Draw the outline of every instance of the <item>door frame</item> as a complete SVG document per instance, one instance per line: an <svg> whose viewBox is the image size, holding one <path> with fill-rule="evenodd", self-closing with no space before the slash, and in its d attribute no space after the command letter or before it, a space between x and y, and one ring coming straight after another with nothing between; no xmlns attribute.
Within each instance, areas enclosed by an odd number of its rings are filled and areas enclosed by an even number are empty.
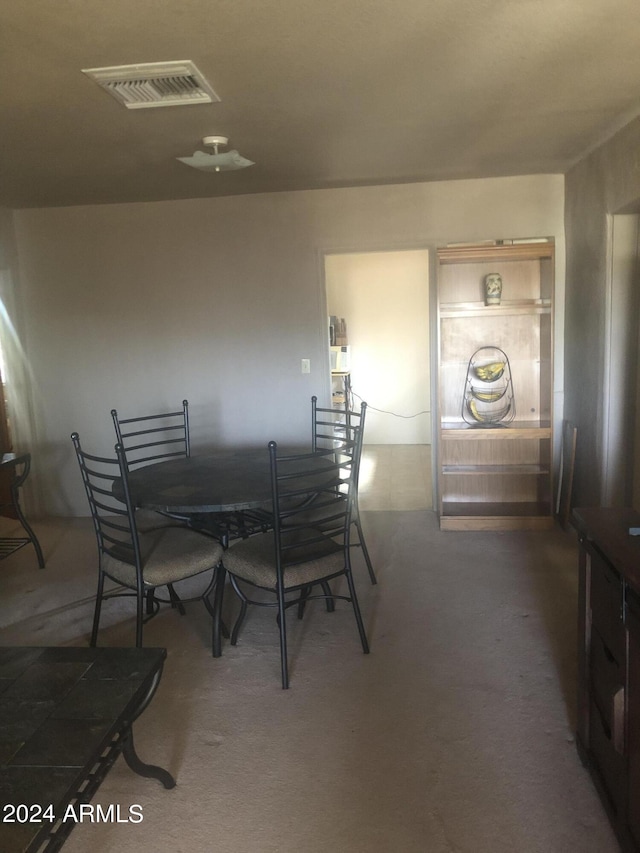
<svg viewBox="0 0 640 853"><path fill-rule="evenodd" d="M438 396L437 373L438 359L437 288L437 244L432 242L420 243L354 246L346 248L326 246L317 250L319 296L323 321L323 345L324 359L327 366L325 386L328 400L330 399L331 387L329 337L326 330L328 311L326 272L326 256L332 255L392 253L408 251L426 251L428 255L428 269L429 336L430 384L429 395L431 438L431 511L437 511L438 503L437 453L438 449L437 432L438 426L437 407Z"/></svg>

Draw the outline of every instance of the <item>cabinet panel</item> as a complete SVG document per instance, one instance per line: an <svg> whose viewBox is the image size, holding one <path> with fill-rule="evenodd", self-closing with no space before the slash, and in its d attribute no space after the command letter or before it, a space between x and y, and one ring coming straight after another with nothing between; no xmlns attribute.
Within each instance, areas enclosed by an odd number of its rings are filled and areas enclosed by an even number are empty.
<svg viewBox="0 0 640 853"><path fill-rule="evenodd" d="M442 491L443 505L448 502L511 503L529 503L541 500L546 488L539 481L548 479L544 473L538 472L531 473L519 467L504 473L500 471L493 474L484 474L476 470L443 476Z"/></svg>
<svg viewBox="0 0 640 853"><path fill-rule="evenodd" d="M494 247L483 247L491 257L479 262L467 262L464 253L455 254L455 249L450 249L451 256L441 251L440 256L442 266L440 276L440 299L442 303L484 302L484 277L491 272L500 272L504 281L503 300L513 301L539 298L541 294L541 277L539 260L529 258L512 260L504 259L504 252L501 256L500 246Z"/></svg>
<svg viewBox="0 0 640 853"><path fill-rule="evenodd" d="M463 441L443 440L441 451L441 460L444 467L459 465L475 466L488 465L517 466L522 465L533 465L544 466L547 471L550 464L550 439L513 438L509 440L495 439L496 431L481 432L482 439L474 440L474 436L467 435ZM510 435L515 436L518 434L510 430Z"/></svg>
<svg viewBox="0 0 640 853"><path fill-rule="evenodd" d="M630 832L636 844L640 849L640 682L640 597L630 590L627 595L628 661L628 684L627 691L628 713L627 736L628 768L628 788L631 793L628 799L627 819Z"/></svg>
<svg viewBox="0 0 640 853"><path fill-rule="evenodd" d="M617 660L625 660L625 653L626 633L623 621L623 583L619 574L603 559L596 553L592 552L590 557L591 567L591 589L590 596L592 625L597 631L606 646Z"/></svg>
<svg viewBox="0 0 640 853"><path fill-rule="evenodd" d="M624 690L626 679L625 664L625 657L617 658L594 627L592 631L590 662L590 675L592 690L592 695L605 727L609 731L611 739L615 743L617 751L622 752L624 748L624 729L620 712L624 705Z"/></svg>
<svg viewBox="0 0 640 853"><path fill-rule="evenodd" d="M623 812L626 795L626 766L624 755L617 751L614 744L612 731L606 722L600 709L592 699L589 718L589 726L590 748L596 763L595 767L609 801L608 805L617 817Z"/></svg>
<svg viewBox="0 0 640 853"><path fill-rule="evenodd" d="M549 339L548 331L542 332L542 326L549 326L549 317L519 315L508 319L491 317L457 318L443 320L441 324L442 345L441 350L441 414L444 421L463 420L461 413L469 358L482 346L494 346L503 350L509 358L517 415L517 419L533 420L550 416L550 399L547 378L543 386L540 378L548 372L550 358L542 359L541 338Z"/></svg>

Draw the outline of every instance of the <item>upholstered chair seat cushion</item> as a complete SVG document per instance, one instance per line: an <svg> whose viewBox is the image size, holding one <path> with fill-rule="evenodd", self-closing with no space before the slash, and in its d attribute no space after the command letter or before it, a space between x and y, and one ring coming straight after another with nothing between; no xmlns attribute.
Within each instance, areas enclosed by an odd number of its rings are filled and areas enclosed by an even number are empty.
<svg viewBox="0 0 640 853"><path fill-rule="evenodd" d="M235 543L225 552L224 563L226 569L235 576L258 586L269 588L276 588L276 559L274 533L265 533ZM307 585L344 570L344 547L328 538L311 546L306 546L298 551L288 551L286 555L287 564L284 569L284 583L285 589Z"/></svg>
<svg viewBox="0 0 640 853"><path fill-rule="evenodd" d="M139 535L142 560L144 584L155 587L179 581L216 567L222 558L223 552L222 545L214 539L191 530L185 527L176 526L162 528ZM103 554L102 568L110 576L119 582L135 588L136 582L136 567L118 557L117 548L113 548L111 554Z"/></svg>

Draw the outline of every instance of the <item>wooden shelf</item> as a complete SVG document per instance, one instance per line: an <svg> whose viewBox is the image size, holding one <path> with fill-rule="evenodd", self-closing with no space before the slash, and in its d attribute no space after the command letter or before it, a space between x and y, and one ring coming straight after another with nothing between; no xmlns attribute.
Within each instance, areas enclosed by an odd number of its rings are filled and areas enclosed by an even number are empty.
<svg viewBox="0 0 640 853"><path fill-rule="evenodd" d="M444 502L440 522L442 530L474 530L479 531L523 529L537 530L548 529L554 525L550 504L534 502L528 503Z"/></svg>
<svg viewBox="0 0 640 853"><path fill-rule="evenodd" d="M513 476L532 475L548 475L550 470L549 466L532 464L515 464L511 465L507 464L491 465L442 465L442 471L443 475L456 475L463 474L480 476L481 475L509 475Z"/></svg>
<svg viewBox="0 0 640 853"><path fill-rule="evenodd" d="M437 433L439 462L438 483L441 529L470 530L544 529L553 524L553 301L554 245L552 239L532 242L451 245L438 250L439 393L440 428ZM512 392L518 418L504 425L476 424L465 421L462 410L475 388L468 374L471 359L484 348L496 350L508 363L506 386ZM484 281L490 273L500 273L504 284L500 305L484 304Z"/></svg>
<svg viewBox="0 0 640 853"><path fill-rule="evenodd" d="M495 316L536 315L547 314L551 313L551 301L546 299L538 300L516 300L510 301L504 300L498 305L492 305L488 306L481 302L457 303L445 303L440 306L440 318L447 318Z"/></svg>
<svg viewBox="0 0 640 853"><path fill-rule="evenodd" d="M554 243L551 239L543 242L531 242L507 245L494 243L486 244L449 246L438 249L438 259L440 264L477 263L498 258L502 262L525 260L532 260L553 257Z"/></svg>
<svg viewBox="0 0 640 853"><path fill-rule="evenodd" d="M550 424L541 425L536 422L514 422L508 426L491 428L485 427L474 427L464 422L456 423L449 422L442 424L441 435L442 440L451 441L503 441L525 439L551 439L552 431Z"/></svg>

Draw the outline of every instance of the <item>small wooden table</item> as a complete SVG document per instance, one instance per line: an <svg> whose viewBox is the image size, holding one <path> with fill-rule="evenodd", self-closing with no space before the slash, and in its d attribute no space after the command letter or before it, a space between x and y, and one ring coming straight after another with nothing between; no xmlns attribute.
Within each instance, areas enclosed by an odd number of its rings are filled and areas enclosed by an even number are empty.
<svg viewBox="0 0 640 853"><path fill-rule="evenodd" d="M40 569L45 567L44 556L38 540L34 532L23 513L20 503L19 491L29 475L31 463L31 457L29 453L18 454L12 453L5 453L0 458L0 469L10 472L11 478L9 486L11 501L3 504L2 507L10 507L21 524L27 537L0 537L0 559L3 559L29 543L33 544Z"/></svg>
<svg viewBox="0 0 640 853"><path fill-rule="evenodd" d="M29 853L58 851L74 827L82 806L88 804L117 757L122 753L129 766L140 775L157 779L167 788L175 787L175 780L165 769L142 763L135 752L131 725L152 700L161 676L166 650L156 648L0 647L0 845L1 853ZM115 804L124 812L120 817L127 817L128 805ZM140 814L132 816L132 822L137 822Z"/></svg>

